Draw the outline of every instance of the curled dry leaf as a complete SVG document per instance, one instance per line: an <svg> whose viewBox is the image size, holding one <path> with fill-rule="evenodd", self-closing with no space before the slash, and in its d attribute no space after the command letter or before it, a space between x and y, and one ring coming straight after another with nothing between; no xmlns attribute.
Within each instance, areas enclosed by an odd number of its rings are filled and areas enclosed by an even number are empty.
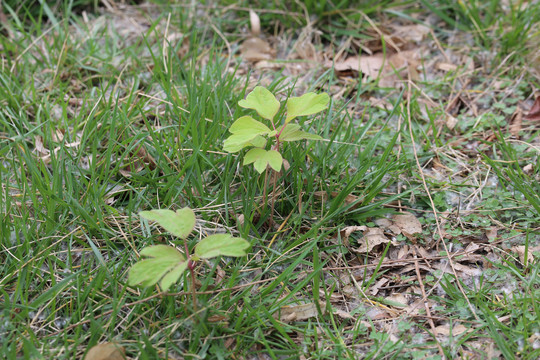
<svg viewBox="0 0 540 360"><path fill-rule="evenodd" d="M401 233L401 229L394 224L390 219L384 218L374 220L375 224L384 229L386 229L397 235Z"/></svg>
<svg viewBox="0 0 540 360"><path fill-rule="evenodd" d="M333 308L332 312L339 317L343 319L348 319L352 320L355 319L353 315L350 314L350 313L340 309L334 308Z"/></svg>
<svg viewBox="0 0 540 360"><path fill-rule="evenodd" d="M447 336L453 335L454 336L459 335L467 331L468 330L464 325L458 324L454 324L451 328L449 324L444 324L446 325L441 325L435 328L436 335Z"/></svg>
<svg viewBox="0 0 540 360"><path fill-rule="evenodd" d="M379 85L383 87L390 87L395 86L398 82L408 79L410 75L411 80L418 80L419 76L417 70L419 63L419 51L408 50L392 54L388 56L382 53L377 53L373 55L355 56L347 58L346 60L333 63L328 61L325 66L330 67L334 66L334 70L347 76L350 72L361 73L367 77L373 79L379 78Z"/></svg>
<svg viewBox="0 0 540 360"><path fill-rule="evenodd" d="M252 37L245 40L241 46L241 55L243 59L249 62L255 63L264 60L270 60L274 58L275 52L272 48L267 41L257 37Z"/></svg>
<svg viewBox="0 0 540 360"><path fill-rule="evenodd" d="M540 121L540 96L538 96L532 106L528 114L524 117L526 120L535 121Z"/></svg>
<svg viewBox="0 0 540 360"><path fill-rule="evenodd" d="M280 311L273 314L273 318L279 319L284 322L299 321L305 320L317 316L318 314L317 308L315 303L306 303L308 304L294 305L290 305L281 307ZM323 301L319 302L320 308L324 315L326 309L326 305Z"/></svg>
<svg viewBox="0 0 540 360"><path fill-rule="evenodd" d="M512 252L513 252L517 253L521 262L524 266L526 266L531 263L534 262L534 258L532 249L530 248L526 249L526 247L524 246L515 246L511 248Z"/></svg>
<svg viewBox="0 0 540 360"><path fill-rule="evenodd" d="M367 226L349 226L340 231L341 238L346 246L349 246L349 242L348 240L350 235L354 232L359 231L363 231L367 230Z"/></svg>
<svg viewBox="0 0 540 360"><path fill-rule="evenodd" d="M409 41L417 42L421 42L430 31L430 28L424 25L420 24L412 24L408 25L393 25L394 31L391 37L397 37L401 38L405 42L411 42Z"/></svg>
<svg viewBox="0 0 540 360"><path fill-rule="evenodd" d="M420 222L413 214L409 213L403 213L401 214L397 214L391 217L394 223L401 231L407 238L411 239L416 234L422 233L422 226Z"/></svg>
<svg viewBox="0 0 540 360"><path fill-rule="evenodd" d="M251 32L254 37L256 37L260 35L260 20L258 15L252 10L249 11L250 16Z"/></svg>
<svg viewBox="0 0 540 360"><path fill-rule="evenodd" d="M523 167L523 172L528 175L532 174L533 170L533 164L528 164Z"/></svg>
<svg viewBox="0 0 540 360"><path fill-rule="evenodd" d="M369 252L375 247L379 245L388 243L390 241L384 234L383 230L379 228L367 228L366 232L364 232L364 237L358 240L360 247L357 249L352 249L352 250L360 253L364 253Z"/></svg>
<svg viewBox="0 0 540 360"><path fill-rule="evenodd" d="M344 198L343 203L345 205L349 205L361 199L359 196L351 195L353 194L349 194ZM329 199L328 194L326 191L318 191L314 193L314 197L323 200L327 200ZM338 197L339 193L335 191L334 191L330 193L330 195L332 199ZM355 209L357 205L355 205L350 209Z"/></svg>
<svg viewBox="0 0 540 360"><path fill-rule="evenodd" d="M446 126L447 126L449 130L453 130L457 124L458 122L457 118L454 117L448 114L446 117Z"/></svg>
<svg viewBox="0 0 540 360"><path fill-rule="evenodd" d="M476 268L472 268L468 266L460 264L461 263L454 263L453 265L456 272L460 273L466 277L479 276L483 273L481 270ZM453 272L451 266L447 263L437 263L433 265L434 268L442 271L446 273L452 274Z"/></svg>
<svg viewBox="0 0 540 360"><path fill-rule="evenodd" d="M408 305L408 301L405 295L404 295L400 293L394 293L384 299L388 301L391 306L398 307L405 307Z"/></svg>
<svg viewBox="0 0 540 360"><path fill-rule="evenodd" d="M89 350L84 360L122 360L126 359L125 351L124 347L112 342L106 342L94 346Z"/></svg>
<svg viewBox="0 0 540 360"><path fill-rule="evenodd" d="M512 135L517 138L519 138L519 132L521 131L522 127L522 121L523 115L521 109L517 108L516 110L511 117L510 121L509 130Z"/></svg>

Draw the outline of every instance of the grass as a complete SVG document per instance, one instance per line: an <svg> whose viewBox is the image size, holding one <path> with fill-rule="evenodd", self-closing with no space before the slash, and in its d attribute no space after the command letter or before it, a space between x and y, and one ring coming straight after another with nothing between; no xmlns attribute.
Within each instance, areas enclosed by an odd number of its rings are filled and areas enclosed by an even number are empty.
<svg viewBox="0 0 540 360"><path fill-rule="evenodd" d="M340 1L335 12L315 3L311 7L258 4L264 34L275 34L272 44L286 54L306 23L305 10L312 16L312 28L325 30L314 49L356 55L379 28L391 37L393 25L415 21L428 24L429 16L440 17L422 43L430 46L422 63L424 75L412 85L383 87L316 66L304 70L313 76L292 76L287 65L279 71L251 68L241 58L242 26L248 26L248 2L210 6L186 4L131 6L123 16L99 12L94 2L14 6L9 0L2 5L9 22L1 28L0 107L0 357L77 359L98 343L114 341L124 347L129 358L305 358L420 359L424 358L535 359L540 356L539 265L540 217L538 143L538 124L527 120L512 134L513 114L531 104L540 81L532 65L537 61L539 4L523 4L507 8L497 2L471 2L443 12L449 1L420 10L414 3L369 3L361 15L353 2ZM329 110L303 123L305 129L323 136L326 140L286 145L282 153L291 166L280 174L275 213L263 206L264 177L221 148L231 122L246 112L236 104L259 82L283 99L310 91L326 91L333 97ZM198 311L190 304L189 281L179 281L169 293L127 286L127 270L138 260L138 251L151 244L174 243L172 238L136 215L144 209L193 207L198 215L197 237L226 230L248 239L253 246L247 258L214 260L198 268ZM413 213L422 224L422 234L396 234L380 222L403 210ZM357 250L369 239L359 231L344 232L359 224L382 230L387 241L361 254ZM448 71L433 70L438 61L454 64ZM384 99L389 105L381 109L372 99ZM447 52L441 55L433 36ZM476 65L467 68L466 56ZM310 309L304 317L300 305Z"/></svg>

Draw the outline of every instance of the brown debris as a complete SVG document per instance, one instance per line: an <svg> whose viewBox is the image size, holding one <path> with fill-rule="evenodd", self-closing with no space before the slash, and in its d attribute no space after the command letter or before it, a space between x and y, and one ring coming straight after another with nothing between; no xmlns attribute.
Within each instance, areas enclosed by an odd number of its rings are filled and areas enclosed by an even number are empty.
<svg viewBox="0 0 540 360"><path fill-rule="evenodd" d="M527 115L524 116L524 119L531 121L540 121L540 97L539 95L536 99Z"/></svg>

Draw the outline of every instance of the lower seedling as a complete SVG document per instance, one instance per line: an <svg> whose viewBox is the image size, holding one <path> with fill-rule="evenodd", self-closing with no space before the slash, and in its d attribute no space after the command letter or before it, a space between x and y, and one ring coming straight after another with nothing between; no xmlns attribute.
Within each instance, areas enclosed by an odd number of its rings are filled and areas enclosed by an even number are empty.
<svg viewBox="0 0 540 360"><path fill-rule="evenodd" d="M194 254L190 254L186 240L193 230L196 222L195 213L188 207L176 211L168 210L154 210L140 212L140 216L148 220L155 221L167 231L183 240L184 250L184 255L174 247L166 245L157 245L144 248L139 254L147 258L142 260L132 266L129 272L128 285L152 286L159 283L162 291L167 291L180 277L186 269L190 269L192 282L191 290L194 309L196 309L195 277L194 270L197 261L221 256L240 257L246 255L246 251L250 245L246 240L227 234L215 234L207 237L198 242L194 249Z"/></svg>

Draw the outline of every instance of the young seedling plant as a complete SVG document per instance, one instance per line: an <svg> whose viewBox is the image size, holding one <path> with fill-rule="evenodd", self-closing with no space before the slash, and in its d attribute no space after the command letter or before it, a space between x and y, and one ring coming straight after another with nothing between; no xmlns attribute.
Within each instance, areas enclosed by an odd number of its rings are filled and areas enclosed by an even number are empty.
<svg viewBox="0 0 540 360"><path fill-rule="evenodd" d="M259 116L270 123L271 128L249 115L238 118L231 126L229 130L232 135L225 140L223 147L225 151L232 153L238 152L245 148L253 147L244 154L243 166L253 163L255 169L260 175L265 170L264 193L263 197L266 205L266 193L268 177L268 168L273 169L273 194L275 191L277 174L281 169L283 162L283 158L280 152L281 144L287 142L305 140L322 140L321 136L302 131L300 125L290 122L298 117L311 115L321 112L327 108L330 100L329 95L325 93L318 94L311 92L298 97L290 97L286 104L286 115L276 118L281 105L274 95L264 87L258 86L244 99L239 101L239 106L256 111ZM274 202L273 200L271 213L273 214Z"/></svg>
<svg viewBox="0 0 540 360"><path fill-rule="evenodd" d="M128 282L130 286L138 285L146 287L159 283L162 291L167 291L180 277L186 269L190 269L192 282L191 289L193 308L197 309L195 286L195 276L194 271L197 261L222 256L240 257L246 255L246 251L250 245L247 240L227 234L216 234L208 236L196 244L193 254L190 254L186 240L195 227L196 219L194 212L188 207L174 211L170 210L153 210L140 212L140 217L156 222L167 231L183 240L184 255L174 247L166 245L155 245L144 248L140 253L141 257L147 257L133 265L129 271Z"/></svg>

